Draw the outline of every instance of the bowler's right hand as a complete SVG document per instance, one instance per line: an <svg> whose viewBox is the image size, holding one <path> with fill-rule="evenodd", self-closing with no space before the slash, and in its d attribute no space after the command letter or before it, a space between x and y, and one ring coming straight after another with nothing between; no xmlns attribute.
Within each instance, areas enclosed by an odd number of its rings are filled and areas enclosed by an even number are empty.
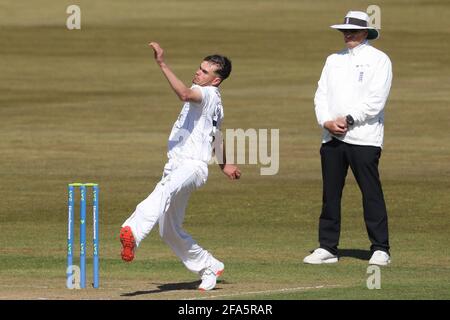
<svg viewBox="0 0 450 320"><path fill-rule="evenodd" d="M231 180L240 179L241 175L241 171L240 170L237 166L229 164L225 164L222 169L223 173Z"/></svg>

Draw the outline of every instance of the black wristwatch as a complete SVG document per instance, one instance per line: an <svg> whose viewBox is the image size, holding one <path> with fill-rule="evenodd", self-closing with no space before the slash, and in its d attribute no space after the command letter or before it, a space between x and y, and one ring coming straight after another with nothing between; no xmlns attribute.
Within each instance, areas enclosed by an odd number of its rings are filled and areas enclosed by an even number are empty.
<svg viewBox="0 0 450 320"><path fill-rule="evenodd" d="M352 116L351 115L347 115L346 117L346 121L348 126L352 126L354 124L354 120Z"/></svg>

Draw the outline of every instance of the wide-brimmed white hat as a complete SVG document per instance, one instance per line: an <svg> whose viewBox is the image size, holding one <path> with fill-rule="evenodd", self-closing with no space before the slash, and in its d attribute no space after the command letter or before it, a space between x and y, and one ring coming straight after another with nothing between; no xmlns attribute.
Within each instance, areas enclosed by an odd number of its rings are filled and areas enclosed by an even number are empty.
<svg viewBox="0 0 450 320"><path fill-rule="evenodd" d="M367 13L360 11L349 11L345 17L343 24L332 25L331 28L336 29L342 30L349 29L367 29L368 33L367 40L376 40L379 36L379 31L373 27L369 26L369 17Z"/></svg>

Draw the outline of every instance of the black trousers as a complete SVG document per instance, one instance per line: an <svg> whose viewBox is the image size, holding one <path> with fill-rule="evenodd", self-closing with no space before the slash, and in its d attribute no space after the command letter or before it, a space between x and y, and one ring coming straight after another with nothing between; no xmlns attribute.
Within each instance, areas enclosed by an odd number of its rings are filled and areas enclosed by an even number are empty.
<svg viewBox="0 0 450 320"><path fill-rule="evenodd" d="M334 139L329 142L322 144L320 151L321 157L323 185L323 204L319 224L319 246L337 255L340 234L341 220L341 198L349 165L362 193L364 218L371 246L371 251L380 250L389 253L388 220L386 207L378 170L379 159L381 155L381 147L353 145Z"/></svg>

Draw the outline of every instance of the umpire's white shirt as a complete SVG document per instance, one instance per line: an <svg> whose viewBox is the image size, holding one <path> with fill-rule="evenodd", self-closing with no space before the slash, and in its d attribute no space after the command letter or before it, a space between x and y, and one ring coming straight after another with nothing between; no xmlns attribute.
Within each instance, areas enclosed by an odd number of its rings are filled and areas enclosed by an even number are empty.
<svg viewBox="0 0 450 320"><path fill-rule="evenodd" d="M320 78L314 100L316 117L321 127L326 122L349 114L355 119L355 124L351 126L345 135L335 137L349 144L377 146L382 147L384 135L384 109L390 90L392 79L392 65L388 56L365 41L360 45L352 49L347 49L331 55L327 59ZM329 131L324 128L322 142L328 142L332 137Z"/></svg>
<svg viewBox="0 0 450 320"><path fill-rule="evenodd" d="M212 155L212 146L213 136L215 132L214 124L216 124L216 128L219 129L223 118L223 108L221 100L221 96L218 88L213 86L203 86L193 85L191 89L197 88L201 91L202 97L201 103L186 102L183 106L178 118L174 124L168 142L168 158L171 159L181 160L185 159L198 160L205 162L209 162Z"/></svg>

